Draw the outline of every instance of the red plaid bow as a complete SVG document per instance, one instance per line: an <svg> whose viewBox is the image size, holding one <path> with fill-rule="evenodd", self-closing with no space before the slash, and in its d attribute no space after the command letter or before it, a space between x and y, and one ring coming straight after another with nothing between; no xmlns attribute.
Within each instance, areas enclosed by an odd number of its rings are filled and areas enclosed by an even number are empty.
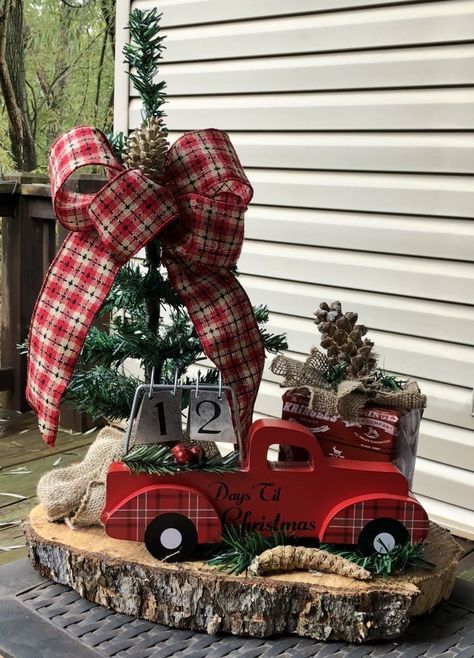
<svg viewBox="0 0 474 658"><path fill-rule="evenodd" d="M221 371L226 384L235 388L239 402L241 424L245 434L251 421L254 403L263 370L264 352L260 335L248 297L230 270L239 256L243 239L243 215L252 195L252 189L227 135L219 130L205 130L186 134L173 145L167 155L163 185L154 184L138 170L125 170L115 157L104 135L93 127L78 127L66 133L53 144L50 155L50 174L53 203L58 220L71 231L50 267L34 310L29 339L27 399L37 413L44 441L53 446L58 426L59 406L92 321L108 293L121 266L169 224L174 223L162 234L163 258L172 284L187 307L205 353ZM67 180L79 167L101 164L108 171L108 181L96 195L75 193L66 187Z"/></svg>

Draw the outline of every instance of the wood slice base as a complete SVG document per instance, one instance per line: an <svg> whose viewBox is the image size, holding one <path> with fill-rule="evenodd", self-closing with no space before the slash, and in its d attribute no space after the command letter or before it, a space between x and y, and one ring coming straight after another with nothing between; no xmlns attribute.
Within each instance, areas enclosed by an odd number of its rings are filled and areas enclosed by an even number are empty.
<svg viewBox="0 0 474 658"><path fill-rule="evenodd" d="M71 529L64 524L49 523L43 506L36 506L23 525L32 566L41 574L74 589L83 597L119 612L175 627L213 633L222 632L259 637L286 633L322 640L341 640L356 642L397 637L402 633L413 616L428 612L451 593L461 549L449 532L433 523L427 541L426 558L437 565L434 571L413 570L401 576L361 581L335 575L294 572L261 577L230 576L216 570L199 561L173 564L158 561L149 555L143 544L109 538L101 528Z"/></svg>

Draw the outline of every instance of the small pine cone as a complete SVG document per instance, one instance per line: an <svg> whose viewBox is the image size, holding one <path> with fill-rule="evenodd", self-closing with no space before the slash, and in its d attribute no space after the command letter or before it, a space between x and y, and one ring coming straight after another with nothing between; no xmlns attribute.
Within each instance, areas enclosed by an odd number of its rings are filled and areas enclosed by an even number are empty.
<svg viewBox="0 0 474 658"><path fill-rule="evenodd" d="M305 570L314 570L327 573L333 573L357 579L366 580L371 578L370 572L342 557L316 548L285 546L278 546L265 551L254 559L250 566L249 571L251 575L259 575L284 571Z"/></svg>
<svg viewBox="0 0 474 658"><path fill-rule="evenodd" d="M357 324L359 314L352 312L343 313L340 301L334 301L330 305L325 302L321 303L315 313L316 323L321 334L321 346L327 350L328 363L333 366L351 361L345 373L350 378L358 379L369 374L376 364L375 358L372 352L373 345L372 341L363 338L368 331L366 326ZM356 361L352 361L355 356L359 357Z"/></svg>
<svg viewBox="0 0 474 658"><path fill-rule="evenodd" d="M132 133L129 137L124 158L125 165L130 168L137 168L141 170L145 176L157 183L161 183L163 178L165 158L169 147L167 139L167 132L163 130L160 119L156 117L150 117L143 122L141 126Z"/></svg>

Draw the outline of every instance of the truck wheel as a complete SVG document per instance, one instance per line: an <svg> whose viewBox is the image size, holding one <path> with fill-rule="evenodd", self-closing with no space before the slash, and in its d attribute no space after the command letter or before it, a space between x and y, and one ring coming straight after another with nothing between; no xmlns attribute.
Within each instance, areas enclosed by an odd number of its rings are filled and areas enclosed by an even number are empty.
<svg viewBox="0 0 474 658"><path fill-rule="evenodd" d="M146 547L152 556L160 560L173 561L182 561L191 556L197 544L197 532L194 524L186 516L176 513L167 513L157 517L151 521L146 530L144 539Z"/></svg>
<svg viewBox="0 0 474 658"><path fill-rule="evenodd" d="M358 546L362 553L369 555L375 552L382 554L389 552L397 545L403 545L407 543L409 539L409 534L406 528L399 522L393 519L388 518L374 519L366 525L361 532L359 537Z"/></svg>

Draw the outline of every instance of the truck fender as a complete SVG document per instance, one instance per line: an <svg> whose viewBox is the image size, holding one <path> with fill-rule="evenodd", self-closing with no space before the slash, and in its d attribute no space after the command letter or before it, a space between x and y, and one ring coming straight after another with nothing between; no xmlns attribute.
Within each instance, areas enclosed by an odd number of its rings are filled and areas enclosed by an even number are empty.
<svg viewBox="0 0 474 658"><path fill-rule="evenodd" d="M103 518L107 534L112 537L135 541L144 541L145 530L151 521L162 514L169 513L176 513L184 515L194 523L197 531L199 544L220 542L222 534L222 527L220 519L214 506L204 494L198 490L187 486L164 484L156 484L139 489L123 499Z"/></svg>
<svg viewBox="0 0 474 658"><path fill-rule="evenodd" d="M378 518L389 518L397 520L404 525L408 532L412 543L420 542L426 537L429 527L429 520L426 512L419 502L413 496L402 496L382 494L374 494L366 496L361 496L350 499L338 505L329 512L322 524L319 538L321 542L343 544L358 544L360 532L371 521Z"/></svg>

